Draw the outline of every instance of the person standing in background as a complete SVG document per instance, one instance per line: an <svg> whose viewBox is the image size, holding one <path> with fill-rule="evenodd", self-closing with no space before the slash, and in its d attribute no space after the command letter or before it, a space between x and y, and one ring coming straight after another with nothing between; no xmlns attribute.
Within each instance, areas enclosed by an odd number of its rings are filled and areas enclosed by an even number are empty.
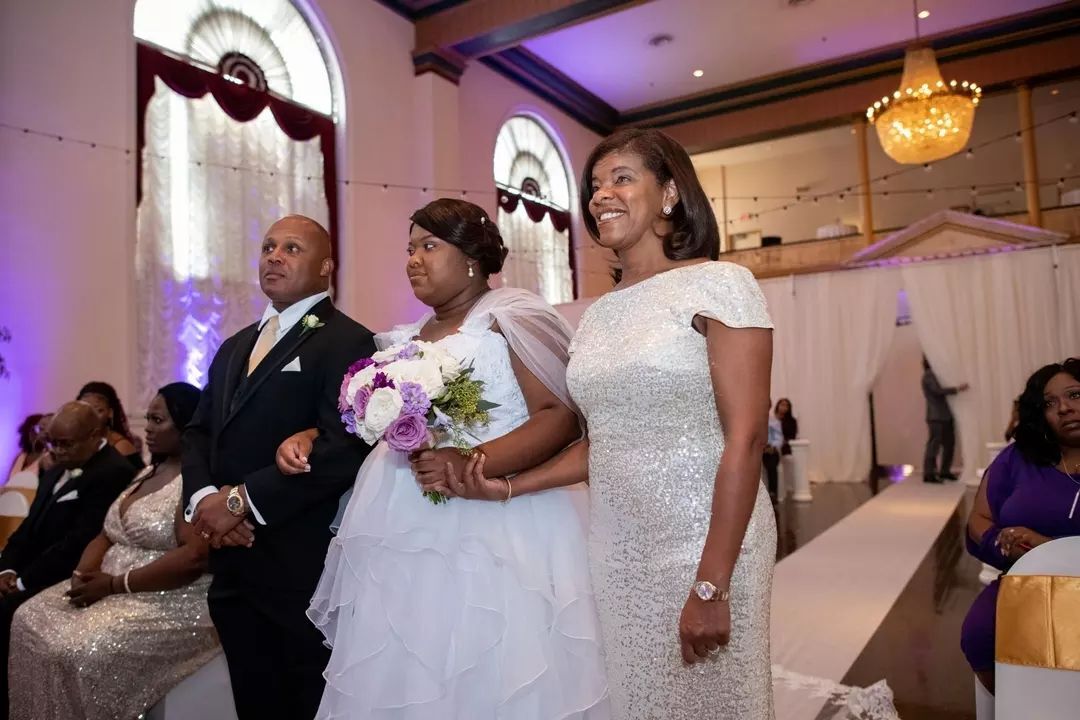
<svg viewBox="0 0 1080 720"><path fill-rule="evenodd" d="M957 480L951 470L955 447L955 427L953 415L947 401L947 397L967 390L969 386L965 383L955 387L943 387L931 368L927 359L923 356L924 371L921 383L926 403L926 419L929 433L923 463L924 482L939 483L945 480ZM939 451L941 455L940 473L938 470L937 459Z"/></svg>

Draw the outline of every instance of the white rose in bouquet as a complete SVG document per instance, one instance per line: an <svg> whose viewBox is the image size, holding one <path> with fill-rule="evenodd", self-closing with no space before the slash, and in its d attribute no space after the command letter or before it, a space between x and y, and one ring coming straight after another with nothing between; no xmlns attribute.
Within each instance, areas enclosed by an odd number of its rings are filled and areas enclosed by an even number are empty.
<svg viewBox="0 0 1080 720"><path fill-rule="evenodd" d="M458 359L440 346L432 343L417 343L422 345L422 349L424 354L424 358L432 361L437 364L444 383L451 381L459 375L461 371L460 363Z"/></svg>
<svg viewBox="0 0 1080 720"><path fill-rule="evenodd" d="M357 372L350 380L346 390L346 402L351 406L355 399L356 393L363 387L371 383L379 370L376 366L372 365Z"/></svg>
<svg viewBox="0 0 1080 720"><path fill-rule="evenodd" d="M412 382L420 385L428 398L435 399L441 397L445 390L444 376L437 362L425 352L424 357L399 360L385 366L381 370L399 386L404 382Z"/></svg>
<svg viewBox="0 0 1080 720"><path fill-rule="evenodd" d="M379 388L374 390L367 404L363 425L375 436L380 436L399 415L403 406L403 400L399 392L392 388Z"/></svg>

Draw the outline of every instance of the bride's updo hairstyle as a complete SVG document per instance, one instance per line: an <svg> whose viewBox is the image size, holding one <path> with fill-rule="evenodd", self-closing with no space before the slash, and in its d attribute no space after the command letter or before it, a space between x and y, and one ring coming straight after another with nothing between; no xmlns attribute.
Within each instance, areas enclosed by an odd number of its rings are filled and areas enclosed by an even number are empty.
<svg viewBox="0 0 1080 720"><path fill-rule="evenodd" d="M442 198L433 201L414 213L410 219L413 224L422 228L437 238L456 247L465 255L476 262L484 277L500 272L508 252L497 226L482 208L468 201L450 198Z"/></svg>

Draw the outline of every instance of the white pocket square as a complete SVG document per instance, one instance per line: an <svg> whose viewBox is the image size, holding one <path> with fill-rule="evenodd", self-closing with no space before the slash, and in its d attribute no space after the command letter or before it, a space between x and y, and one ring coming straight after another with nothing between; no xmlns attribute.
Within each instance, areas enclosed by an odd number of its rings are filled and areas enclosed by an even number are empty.
<svg viewBox="0 0 1080 720"><path fill-rule="evenodd" d="M78 490L72 490L58 498L56 502L63 502L70 501L78 499L79 495Z"/></svg>
<svg viewBox="0 0 1080 720"><path fill-rule="evenodd" d="M298 356L282 368L281 372L301 372L301 367Z"/></svg>

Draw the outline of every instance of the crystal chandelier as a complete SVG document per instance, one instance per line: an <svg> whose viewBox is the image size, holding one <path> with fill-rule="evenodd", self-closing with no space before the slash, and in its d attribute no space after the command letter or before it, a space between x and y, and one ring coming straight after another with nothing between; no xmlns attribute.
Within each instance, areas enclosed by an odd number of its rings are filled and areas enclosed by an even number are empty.
<svg viewBox="0 0 1080 720"><path fill-rule="evenodd" d="M906 52L900 87L891 96L884 96L867 109L867 118L874 125L883 148L890 157L902 164L924 164L951 156L964 148L970 136L976 107L980 101L981 87L972 82L952 80L947 83L943 80L931 47L918 44L918 18L916 5L916 44Z"/></svg>

